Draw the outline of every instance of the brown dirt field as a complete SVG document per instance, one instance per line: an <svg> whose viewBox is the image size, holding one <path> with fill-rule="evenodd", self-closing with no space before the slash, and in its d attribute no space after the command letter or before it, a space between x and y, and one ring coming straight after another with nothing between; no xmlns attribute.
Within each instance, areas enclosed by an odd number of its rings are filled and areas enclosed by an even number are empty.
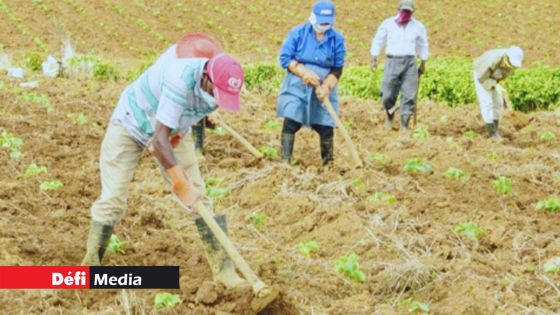
<svg viewBox="0 0 560 315"><path fill-rule="evenodd" d="M431 133L430 139L416 140L382 128L383 115L377 102L343 97L342 118L350 124L349 131L366 163L363 169L354 169L342 138L337 132L335 164L328 171L320 168L318 137L307 129L298 133L294 157L300 162L294 167L285 167L275 158L256 160L229 136L208 135L206 159L200 166L204 176L221 178L230 195L217 202L217 212L228 214L232 241L264 281L281 288L281 297L262 314L404 314L407 310L394 305L408 298L428 303L432 314L547 314L559 312L560 276L543 273L543 264L560 252L560 214L534 210L535 202L557 196L560 189L560 113L510 113L501 124L505 141L497 144L481 136L471 139L463 135L469 129L484 134L477 107L449 108L428 102L421 103L419 125ZM28 92L0 73L0 128L24 140L21 159L10 159L8 150L0 148L0 260L0 265L78 265L84 253L91 204L99 194L98 154L105 127L125 84L81 79L37 79L41 87L31 92L48 96L55 110L49 114L42 105L21 99ZM0 45L17 58L27 51L37 50L32 36L40 36L55 55L68 34L81 52L93 51L120 64L138 64L151 48L159 52L186 31L205 31L213 34L244 61L274 61L282 39L293 25L306 21L312 1L201 1L177 6L177 2L45 0L49 14L31 2L4 1L34 34L23 36L15 24L0 11ZM124 255L108 253L104 262L109 265L180 265L182 303L172 311L154 311L153 300L158 290L94 291L21 290L0 292L0 314L145 314L252 314L247 305L251 295L248 289L230 290L214 285L192 220L173 203L152 158L146 154L137 170L130 191L128 212L114 233L127 242ZM519 43L526 49L528 61L560 66L557 42L560 26L552 20L560 13L559 1L469 1L417 0L418 17L428 26L434 56L474 56L489 48ZM338 2L338 27L347 35L351 64L366 64L371 37L379 23L397 7L392 1L361 1ZM238 116L225 114L225 120L258 147L269 146L279 150L280 130L265 130L264 123L275 119L275 95L244 95L244 112ZM366 282L357 283L334 272L333 264L339 256L357 253ZM477 242L453 232L455 225L472 220L488 233ZM433 167L432 174L412 175L402 170L406 159L425 157ZM514 195L501 196L490 184L500 174L512 178ZM467 182L445 179L442 175L449 167L457 167L471 174ZM31 162L48 167L48 173L26 180L21 175ZM312 240L321 246L309 259L297 252L297 243ZM396 197L396 204L367 200L374 192L386 192ZM41 192L40 182L60 179L64 185L57 191ZM264 225L256 227L249 216L258 210L267 214ZM66 115L83 112L90 120L77 126ZM558 138L547 143L539 138L544 131L554 132ZM384 164L375 159L376 152L388 157Z"/></svg>
<svg viewBox="0 0 560 315"><path fill-rule="evenodd" d="M170 1L155 1L101 0L97 1L71 0L58 1L44 0L47 11L32 3L11 0L4 1L27 26L48 45L51 53L58 53L62 42L70 37L82 52L96 51L107 58L137 62L136 58L148 53L150 48L160 52L186 32L206 32L212 34L222 42L227 51L237 55L244 61L275 61L278 50L288 31L295 25L306 22L313 0L302 3L289 0L272 1L255 1L239 0L195 2L180 4ZM430 39L432 56L457 56L476 57L488 49L516 44L526 51L528 65L537 62L558 66L560 58L557 44L560 27L553 18L560 14L560 4L555 0L527 1L488 0L479 1L418 0L416 17L426 25ZM375 2L359 0L350 2L337 2L337 27L347 38L349 64L368 64L371 39L382 20L396 13L397 1L379 1ZM0 43L10 52L38 49L31 36L22 36L14 23L6 20L4 31L0 36ZM0 11L3 20L7 16Z"/></svg>
<svg viewBox="0 0 560 315"><path fill-rule="evenodd" d="M232 192L218 203L217 210L227 214L232 227L232 239L265 282L281 287L282 298L263 314L292 314L316 312L359 314L400 312L388 303L410 297L428 303L433 314L522 313L526 310L558 312L557 293L544 277L557 287L560 277L541 273L543 263L560 251L558 216L534 210L535 202L558 194L558 140L548 143L539 140L540 130L558 131L559 118L553 113L513 114L503 122L505 141L500 145L480 137L474 140L462 136L467 129L483 132L476 108L451 109L430 103L422 104L420 122L432 135L428 140L415 140L382 129L382 113L374 102L344 98L343 119L354 122L350 132L367 164L363 169L353 169L340 135L336 144L336 164L329 170L319 169L318 137L306 129L298 134L294 156L301 164L289 169L274 158L257 161L229 136L209 135L206 160L201 167L205 177L220 177ZM79 263L84 252L88 221L88 208L100 192L96 158L105 127L123 84L68 79L42 80L38 93L47 94L56 110L49 114L39 105L22 101L18 90L0 92L2 107L0 126L24 140L22 159L10 160L6 149L0 152L3 166L0 170L0 265L70 265ZM115 232L127 242L125 255L107 254L107 265L181 265L181 295L184 301L174 312L182 314L214 314L217 310L237 314L251 314L246 308L249 291L229 291L209 284L210 274L192 221L173 204L151 158L146 155L136 173L130 193L128 214ZM122 291L5 291L0 294L1 313L124 313ZM226 120L258 146L266 145L278 148L279 132L263 130L263 123L274 118L274 96L251 95L244 98L245 110L241 116L226 115ZM353 251L358 255L367 280L362 284L346 279L333 271L334 260ZM156 290L124 291L136 311L151 311ZM406 159L417 156L427 158L434 168L432 175L409 175L401 169ZM453 233L455 224L472 220L488 232L478 243ZM490 184L499 175L511 177L516 195L500 196ZM300 241L316 240L321 248L311 259L300 255L295 248ZM451 166L463 169L472 176L467 183L442 178L442 173ZM48 166L48 174L26 180L20 176L30 162ZM397 203L368 202L366 197L380 190L396 196ZM39 190L39 182L59 178L65 185L57 191L46 193ZM67 113L84 113L90 118L87 124L75 127L67 117ZM250 214L260 209L268 216L263 227L251 225ZM201 302L201 286L217 294L210 306ZM385 166L372 159L372 153L383 152L390 160ZM4 77L0 78L10 88L16 83ZM495 152L499 160L489 159L488 152Z"/></svg>

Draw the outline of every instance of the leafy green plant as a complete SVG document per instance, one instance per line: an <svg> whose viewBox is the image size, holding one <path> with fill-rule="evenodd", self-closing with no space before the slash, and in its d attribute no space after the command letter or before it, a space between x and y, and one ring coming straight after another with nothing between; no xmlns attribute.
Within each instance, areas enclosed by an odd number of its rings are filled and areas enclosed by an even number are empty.
<svg viewBox="0 0 560 315"><path fill-rule="evenodd" d="M120 74L117 68L113 65L105 61L99 61L94 65L93 70L93 77L97 79L118 81L120 77Z"/></svg>
<svg viewBox="0 0 560 315"><path fill-rule="evenodd" d="M278 130L282 127L281 123L277 120L270 120L265 123L264 128L266 130Z"/></svg>
<svg viewBox="0 0 560 315"><path fill-rule="evenodd" d="M207 188L211 186L216 186L222 183L224 180L223 178L215 177L209 177L205 180L205 184Z"/></svg>
<svg viewBox="0 0 560 315"><path fill-rule="evenodd" d="M63 183L59 180L52 180L54 181L42 182L40 185L40 189L44 191L58 190L59 188L63 186Z"/></svg>
<svg viewBox="0 0 560 315"><path fill-rule="evenodd" d="M254 225L258 228L264 225L266 221L267 217L266 213L264 211L260 210L258 211L256 211L250 214L250 219L253 224Z"/></svg>
<svg viewBox="0 0 560 315"><path fill-rule="evenodd" d="M376 153L372 155L372 159L378 163L382 165L386 165L390 163L391 161L385 154L381 153Z"/></svg>
<svg viewBox="0 0 560 315"><path fill-rule="evenodd" d="M226 188L218 186L209 186L207 189L207 195L211 198L215 200L220 200L227 196L229 194L229 190Z"/></svg>
<svg viewBox="0 0 560 315"><path fill-rule="evenodd" d="M500 157L498 153L491 151L493 152L490 152L486 154L486 158L492 161L496 161L500 160Z"/></svg>
<svg viewBox="0 0 560 315"><path fill-rule="evenodd" d="M10 156L13 160L14 159L21 157L22 153L18 149L23 145L23 141L19 138L16 137L5 130L3 130L0 134L0 146L6 148L10 151Z"/></svg>
<svg viewBox="0 0 560 315"><path fill-rule="evenodd" d="M463 222L459 224L454 228L454 232L464 235L472 239L476 240L484 236L486 233L483 229L479 227L475 223L471 222Z"/></svg>
<svg viewBox="0 0 560 315"><path fill-rule="evenodd" d="M359 258L356 254L352 253L347 256L341 256L335 263L334 268L335 266L335 271L342 274L348 278L363 283L365 280L365 275L360 269Z"/></svg>
<svg viewBox="0 0 560 315"><path fill-rule="evenodd" d="M427 128L423 127L422 127L420 128L419 128L414 132L413 137L416 140L423 140L428 138L431 136L430 133Z"/></svg>
<svg viewBox="0 0 560 315"><path fill-rule="evenodd" d="M258 151L264 155L262 156L269 157L277 157L278 155L277 149L265 146L260 146L262 147L259 147Z"/></svg>
<svg viewBox="0 0 560 315"><path fill-rule="evenodd" d="M499 192L502 194L512 194L513 192L512 185L512 181L510 178L503 176L499 176L497 179L492 182L492 186Z"/></svg>
<svg viewBox="0 0 560 315"><path fill-rule="evenodd" d="M421 301L411 299L409 298L410 299L405 299L400 302L398 306L401 309L406 309L408 313L414 313L419 312L428 313L430 312L429 305L425 303L419 302Z"/></svg>
<svg viewBox="0 0 560 315"><path fill-rule="evenodd" d="M390 203L388 204L393 204L397 202L397 200L395 196L388 194L384 192L375 192L375 193L368 197L367 200L367 201L371 202L380 201L384 201Z"/></svg>
<svg viewBox="0 0 560 315"><path fill-rule="evenodd" d="M29 178L42 174L46 174L47 172L47 167L43 166L38 166L38 165L34 163L29 165L28 166L25 171L23 177L25 178Z"/></svg>
<svg viewBox="0 0 560 315"><path fill-rule="evenodd" d="M406 161L404 166L403 169L407 172L412 174L419 173L431 173L433 169L431 165L423 159L421 158L413 158Z"/></svg>
<svg viewBox="0 0 560 315"><path fill-rule="evenodd" d="M219 136L225 136L226 134L226 130L221 127L217 127L213 129L210 129L212 134Z"/></svg>
<svg viewBox="0 0 560 315"><path fill-rule="evenodd" d="M560 257L555 257L546 263L543 268L543 271L549 273L560 274Z"/></svg>
<svg viewBox="0 0 560 315"><path fill-rule="evenodd" d="M554 133L549 131L544 131L540 136L540 140L545 141L547 142L552 141L556 139L556 137Z"/></svg>
<svg viewBox="0 0 560 315"><path fill-rule="evenodd" d="M125 241L121 241L115 234L112 234L109 241L108 248L110 252L115 253L124 254L124 247L126 242Z"/></svg>
<svg viewBox="0 0 560 315"><path fill-rule="evenodd" d="M315 241L309 241L307 242L302 242L298 243L297 248L298 252L304 256L308 257L313 253L318 251L319 250L319 246L317 242Z"/></svg>
<svg viewBox="0 0 560 315"><path fill-rule="evenodd" d="M47 95L30 93L25 93L20 97L23 101L27 102L34 103L38 104L42 106L46 109L48 113L54 111L54 107L50 101Z"/></svg>
<svg viewBox="0 0 560 315"><path fill-rule="evenodd" d="M175 307L181 303L181 299L179 295L166 292L156 294L154 300L154 307L157 309L170 309Z"/></svg>
<svg viewBox="0 0 560 315"><path fill-rule="evenodd" d="M469 130L464 133L465 138L466 137L472 139L474 139L478 137L478 133L476 131L472 130Z"/></svg>
<svg viewBox="0 0 560 315"><path fill-rule="evenodd" d="M559 211L560 211L560 199L556 198L549 198L549 199L538 202L535 206L536 210L544 210L551 213L555 213Z"/></svg>
<svg viewBox="0 0 560 315"><path fill-rule="evenodd" d="M25 66L32 71L41 71L42 69L43 56L41 53L35 52L26 52L24 56Z"/></svg>
<svg viewBox="0 0 560 315"><path fill-rule="evenodd" d="M82 113L77 114L75 113L68 113L66 116L76 125L82 125L88 122L89 120L88 116Z"/></svg>
<svg viewBox="0 0 560 315"><path fill-rule="evenodd" d="M456 179L466 181L470 178L469 174L462 170L457 168L450 167L443 175L444 178L451 179Z"/></svg>

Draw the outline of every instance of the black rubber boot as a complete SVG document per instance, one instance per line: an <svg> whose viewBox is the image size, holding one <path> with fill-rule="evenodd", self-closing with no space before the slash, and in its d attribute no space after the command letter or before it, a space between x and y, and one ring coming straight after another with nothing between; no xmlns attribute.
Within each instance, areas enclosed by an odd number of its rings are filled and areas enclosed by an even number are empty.
<svg viewBox="0 0 560 315"><path fill-rule="evenodd" d="M334 159L333 136L321 136L320 139L320 144L321 154L323 166L327 165L334 160Z"/></svg>
<svg viewBox="0 0 560 315"><path fill-rule="evenodd" d="M498 125L498 121L495 120L493 123L487 123L485 126L490 138L497 140L501 140L501 138L497 130Z"/></svg>
<svg viewBox="0 0 560 315"><path fill-rule="evenodd" d="M113 234L113 226L103 224L92 220L89 232L87 244L87 251L85 256L81 264L83 266L97 266L101 265L102 260L112 234Z"/></svg>
<svg viewBox="0 0 560 315"><path fill-rule="evenodd" d="M206 223L202 218L197 218L195 222L203 243L205 247L208 261L212 271L214 281L220 283L229 288L236 287L246 282L236 272L233 263L228 255ZM214 218L222 230L227 236L227 224L225 215L219 215Z"/></svg>
<svg viewBox="0 0 560 315"><path fill-rule="evenodd" d="M390 114L388 110L386 110L386 116L384 124L384 128L387 129L392 129L392 124L394 116L394 112L393 114Z"/></svg>
<svg viewBox="0 0 560 315"><path fill-rule="evenodd" d="M291 158L292 156L295 139L295 134L286 133L282 133L281 139L282 153L282 161L290 166L291 162Z"/></svg>
<svg viewBox="0 0 560 315"><path fill-rule="evenodd" d="M400 118L401 130L404 131L408 131L409 129L409 123L411 115L401 115Z"/></svg>
<svg viewBox="0 0 560 315"><path fill-rule="evenodd" d="M193 126L192 127L192 131L195 144L195 150L197 154L202 155L203 155L204 151L204 147L205 127L205 119L202 119L200 122Z"/></svg>

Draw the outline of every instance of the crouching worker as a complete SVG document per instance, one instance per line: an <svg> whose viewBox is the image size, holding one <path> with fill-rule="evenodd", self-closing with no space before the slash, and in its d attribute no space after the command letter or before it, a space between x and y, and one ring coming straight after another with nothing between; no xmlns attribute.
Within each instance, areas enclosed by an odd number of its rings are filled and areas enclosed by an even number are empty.
<svg viewBox="0 0 560 315"><path fill-rule="evenodd" d="M497 140L502 139L498 132L498 128L504 105L507 99L507 91L499 84L514 72L518 68L522 67L523 57L523 50L515 45L507 49L499 49L487 51L474 62L474 82L482 116L485 123L486 129L490 137Z"/></svg>
<svg viewBox="0 0 560 315"><path fill-rule="evenodd" d="M335 21L335 5L329 1L318 1L313 7L308 23L297 26L291 30L282 47L279 59L282 67L288 70L279 94L277 115L284 118L283 128L281 137L282 153L282 160L290 165L296 133L303 126L309 126L319 134L322 163L326 165L333 160L333 152L334 122L329 115L327 110L322 106L322 102L328 97L337 114L339 106L337 91L337 83L341 76L346 54L346 50L342 34L332 28Z"/></svg>
<svg viewBox="0 0 560 315"><path fill-rule="evenodd" d="M91 224L87 244L87 252L81 265L100 265L115 225L119 223L126 211L128 189L139 159L145 149L149 147L156 159L166 182L171 189L172 194L184 204L195 211L199 205L212 212L212 202L205 194L205 185L200 173L192 136L185 137L192 126L212 113L219 107L227 111L240 112L240 93L244 78L243 70L237 60L226 54L218 54L210 59L202 58L177 59L173 45L144 73L124 90L113 114L101 146L100 160L99 164L102 188L101 194L91 207ZM237 275L232 261L204 221L193 212L192 214L206 250L208 259L215 281L230 287L239 286L244 280ZM217 215L215 219L227 235L226 219L224 215Z"/></svg>

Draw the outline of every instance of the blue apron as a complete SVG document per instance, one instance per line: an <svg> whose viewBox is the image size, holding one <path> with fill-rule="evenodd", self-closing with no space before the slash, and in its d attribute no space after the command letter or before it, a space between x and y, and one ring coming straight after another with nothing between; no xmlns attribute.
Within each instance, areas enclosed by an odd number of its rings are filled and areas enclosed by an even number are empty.
<svg viewBox="0 0 560 315"><path fill-rule="evenodd" d="M280 90L278 101L277 116L291 119L300 123L308 127L313 124L335 127L335 124L326 110L316 96L314 87L306 84L297 76L287 70L287 74ZM305 64L305 66L315 72L320 77L321 83L330 72L331 69L317 66L312 64ZM337 115L339 111L339 104L337 92L338 85L330 92L329 99Z"/></svg>

